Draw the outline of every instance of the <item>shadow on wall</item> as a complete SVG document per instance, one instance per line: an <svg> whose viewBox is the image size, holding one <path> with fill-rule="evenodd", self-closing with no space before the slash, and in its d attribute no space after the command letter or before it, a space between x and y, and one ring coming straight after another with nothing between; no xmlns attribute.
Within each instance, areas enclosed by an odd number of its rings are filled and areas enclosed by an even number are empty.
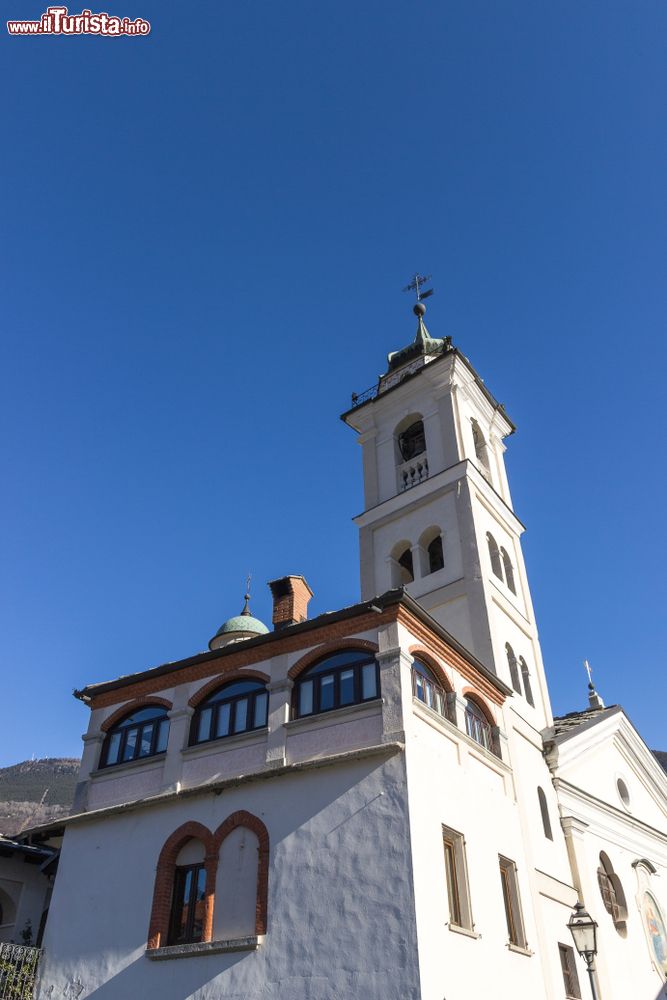
<svg viewBox="0 0 667 1000"><path fill-rule="evenodd" d="M57 985L49 982L48 969L37 996L39 1000L116 1000L126 1000L130 997L154 995L163 1000L193 1000L215 995L213 992L198 993L218 976L243 960L252 960L257 953L238 953L199 956L195 959L178 959L156 963L142 955L100 986L91 990L83 974L77 974L65 982L60 981Z"/></svg>

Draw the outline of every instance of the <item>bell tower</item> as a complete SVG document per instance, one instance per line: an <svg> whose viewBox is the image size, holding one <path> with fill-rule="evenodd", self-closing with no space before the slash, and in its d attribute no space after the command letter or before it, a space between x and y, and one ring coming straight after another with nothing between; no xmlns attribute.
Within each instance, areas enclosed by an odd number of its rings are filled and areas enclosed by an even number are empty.
<svg viewBox="0 0 667 1000"><path fill-rule="evenodd" d="M433 339L424 322L426 308L417 284L416 337L407 347L388 355L387 369L375 386L360 395L352 395L352 406L341 418L358 433L362 448L365 510L354 519L360 531L361 593L363 601L394 587L403 586L449 632L515 690L514 707L538 729L551 724L551 711L520 540L524 528L513 509L504 462L505 440L516 430L502 404L496 401L467 358L451 343L451 338Z"/></svg>

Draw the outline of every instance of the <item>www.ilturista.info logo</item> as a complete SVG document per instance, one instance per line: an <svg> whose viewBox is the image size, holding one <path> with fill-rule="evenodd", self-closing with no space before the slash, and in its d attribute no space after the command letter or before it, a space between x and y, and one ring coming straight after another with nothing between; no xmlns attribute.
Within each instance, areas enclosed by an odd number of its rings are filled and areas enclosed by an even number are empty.
<svg viewBox="0 0 667 1000"><path fill-rule="evenodd" d="M39 21L7 21L7 28L10 35L50 35L73 34L89 34L113 37L148 35L151 29L150 23L142 18L132 20L127 17L112 16L107 13L94 14L90 9L84 9L78 14L69 14L66 6L51 6L43 13Z"/></svg>

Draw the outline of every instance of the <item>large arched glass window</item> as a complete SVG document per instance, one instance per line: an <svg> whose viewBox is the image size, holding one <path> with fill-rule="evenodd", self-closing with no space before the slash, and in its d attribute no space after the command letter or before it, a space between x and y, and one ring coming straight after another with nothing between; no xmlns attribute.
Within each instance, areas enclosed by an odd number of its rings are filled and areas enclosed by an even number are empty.
<svg viewBox="0 0 667 1000"><path fill-rule="evenodd" d="M519 678L519 672L517 660L511 645L507 643L505 648L509 667L511 681L513 689L518 693L521 694L521 686Z"/></svg>
<svg viewBox="0 0 667 1000"><path fill-rule="evenodd" d="M265 683L259 680L250 679L232 681L222 686L198 705L192 720L190 741L191 745L205 742L262 728L267 725L268 696Z"/></svg>
<svg viewBox="0 0 667 1000"><path fill-rule="evenodd" d="M497 543L491 533L487 532L486 536L492 570L495 576L502 580L503 580L503 574L500 553Z"/></svg>
<svg viewBox="0 0 667 1000"><path fill-rule="evenodd" d="M293 717L298 718L316 714L377 698L380 692L379 669L374 653L366 650L346 649L327 656L310 667L301 674L295 684L293 695Z"/></svg>
<svg viewBox="0 0 667 1000"><path fill-rule="evenodd" d="M169 721L166 708L157 705L142 708L133 712L117 723L108 732L103 745L100 766L105 767L149 757L166 751L169 731Z"/></svg>
<svg viewBox="0 0 667 1000"><path fill-rule="evenodd" d="M474 699L467 697L465 699L466 707L465 712L466 732L474 741L492 752L497 753L494 743L491 726L484 712Z"/></svg>
<svg viewBox="0 0 667 1000"><path fill-rule="evenodd" d="M443 717L455 723L448 702L446 691L439 682L432 670L423 662L415 657L412 664L412 676L413 696Z"/></svg>

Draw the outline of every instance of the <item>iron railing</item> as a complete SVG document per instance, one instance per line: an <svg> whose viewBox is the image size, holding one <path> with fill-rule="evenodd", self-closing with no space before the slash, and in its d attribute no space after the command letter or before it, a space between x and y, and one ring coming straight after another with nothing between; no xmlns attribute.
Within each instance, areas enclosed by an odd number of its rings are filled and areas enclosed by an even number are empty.
<svg viewBox="0 0 667 1000"><path fill-rule="evenodd" d="M41 949L29 946L5 943L0 943L0 1000L33 1000Z"/></svg>

